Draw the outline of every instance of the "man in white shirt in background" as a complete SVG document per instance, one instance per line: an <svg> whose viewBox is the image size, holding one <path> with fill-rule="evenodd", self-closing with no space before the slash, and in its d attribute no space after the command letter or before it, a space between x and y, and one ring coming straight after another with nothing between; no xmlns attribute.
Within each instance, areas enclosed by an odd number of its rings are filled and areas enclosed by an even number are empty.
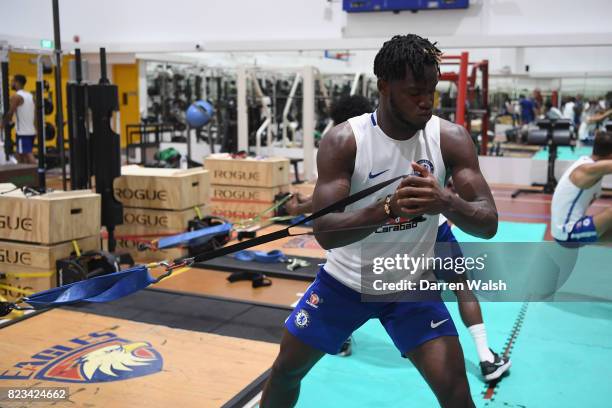
<svg viewBox="0 0 612 408"><path fill-rule="evenodd" d="M36 164L36 159L32 153L34 142L36 136L35 117L35 106L33 96L30 92L25 91L26 77L17 73L12 81L11 86L16 93L12 95L9 101L9 108L5 115L0 123L0 129L9 124L13 116L16 115L16 148L16 157L19 163L23 163Z"/></svg>
<svg viewBox="0 0 612 408"><path fill-rule="evenodd" d="M566 119L570 119L574 124L575 116L575 99L574 97L570 97L565 104L563 108L563 117Z"/></svg>
<svg viewBox="0 0 612 408"><path fill-rule="evenodd" d="M553 197L551 207L551 233L555 240L562 243L575 243L612 242L612 206L608 206L602 211L594 215L587 215L587 211L591 203L595 200L602 190L602 180L605 175L612 174L612 133L600 131L596 134L593 149L592 156L582 156L565 171L556 188Z"/></svg>

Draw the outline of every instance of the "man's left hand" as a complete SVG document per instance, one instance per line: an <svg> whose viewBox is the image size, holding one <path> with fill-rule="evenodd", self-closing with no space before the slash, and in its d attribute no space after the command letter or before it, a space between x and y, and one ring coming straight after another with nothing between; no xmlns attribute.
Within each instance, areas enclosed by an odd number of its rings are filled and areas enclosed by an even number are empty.
<svg viewBox="0 0 612 408"><path fill-rule="evenodd" d="M415 174L408 176L401 181L403 186L401 189L402 195L410 197L398 200L398 204L402 207L402 212L407 214L418 215L425 214L434 215L442 213L447 207L450 199L450 193L445 189L441 188L436 178L431 174L427 168L418 164L413 162L412 166L415 172L421 175Z"/></svg>

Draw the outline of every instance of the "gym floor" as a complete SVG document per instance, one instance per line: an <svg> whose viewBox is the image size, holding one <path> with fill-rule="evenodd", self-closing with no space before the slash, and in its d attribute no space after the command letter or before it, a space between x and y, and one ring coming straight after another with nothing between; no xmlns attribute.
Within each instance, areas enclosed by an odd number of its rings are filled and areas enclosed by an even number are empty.
<svg viewBox="0 0 612 408"><path fill-rule="evenodd" d="M272 286L253 289L250 281L227 282L228 271L198 267L181 271L154 287L111 303L82 305L29 314L20 319L4 322L0 334L0 376L3 387L34 387L69 386L70 401L53 404L58 407L149 406L255 407L270 366L276 355L283 324L293 305L306 290L310 279L307 272L295 279L272 277ZM457 323L464 352L471 391L477 407L608 407L607 395L612 332L612 304L596 302L483 302L482 307L491 347L513 359L510 374L488 385L481 381L474 346L465 328ZM322 406L381 407L404 406L408 395L412 407L436 406L435 398L410 361L400 357L381 325L371 320L354 334L353 354L349 357L325 356L304 381L298 407ZM501 222L495 242L538 242L549 239L550 195L532 194L511 198L513 186L492 186ZM78 383L83 373L70 373L69 366L85 351L101 344L109 346L119 344L146 345L138 356L157 360L144 371L134 369L129 385L123 382ZM323 258L325 254L311 235L287 238L255 249L280 249L290 256ZM448 306L455 321L460 322L456 303L449 302ZM460 242L474 241L456 228L455 233ZM610 203L600 199L591 206L594 212ZM46 363L61 354L64 367ZM258 235L281 228L274 225L259 231ZM0 406L31 406L1 401ZM116 368L127 362L118 359Z"/></svg>

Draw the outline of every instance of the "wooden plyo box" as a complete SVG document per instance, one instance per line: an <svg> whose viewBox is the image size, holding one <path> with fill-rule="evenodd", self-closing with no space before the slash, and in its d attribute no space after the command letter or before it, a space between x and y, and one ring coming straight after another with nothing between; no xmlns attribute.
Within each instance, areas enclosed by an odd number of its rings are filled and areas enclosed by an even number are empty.
<svg viewBox="0 0 612 408"><path fill-rule="evenodd" d="M20 243L9 241L0 241L0 273L15 272L26 272L32 270L42 270L44 271L55 270L57 260L68 257L75 252L74 246L71 242L67 242L48 246ZM79 250L83 252L100 249L100 237L98 235L76 240Z"/></svg>
<svg viewBox="0 0 612 408"><path fill-rule="evenodd" d="M37 196L25 197L19 190L0 195L0 239L29 242L49 245L100 234L101 212L101 200L100 195L84 190L79 191L55 192ZM7 183L0 186L0 191L7 191Z"/></svg>
<svg viewBox="0 0 612 408"><path fill-rule="evenodd" d="M139 166L132 165L122 167L122 176L114 180L114 195L116 199L126 206L131 207L157 209L182 210L207 203L209 199L209 172L201 168L185 169L144 168Z"/></svg>
<svg viewBox="0 0 612 408"><path fill-rule="evenodd" d="M189 220L198 217L194 207L179 211L135 208L124 207L123 212L123 224L116 227L115 231L118 236L123 235L143 235L168 234L186 232ZM209 214L209 207L201 204L199 207L201 216L205 216Z"/></svg>
<svg viewBox="0 0 612 408"><path fill-rule="evenodd" d="M273 205L272 204L225 201L212 201L210 207L210 211L213 216L224 218L230 221L241 221L254 218ZM274 216L274 212L270 211L259 218L264 220Z"/></svg>
<svg viewBox="0 0 612 408"><path fill-rule="evenodd" d="M7 274L0 274L0 295L10 301L15 301L22 297L26 296L26 294L16 289L20 289L34 293L56 287L56 272L55 267L51 270L24 268L23 273L14 272Z"/></svg>
<svg viewBox="0 0 612 408"><path fill-rule="evenodd" d="M244 159L234 159L223 156L212 155L204 158L204 167L211 173L211 184L253 187L273 187L282 186L290 184L290 163L289 159L277 157L273 157L261 159L248 158Z"/></svg>
<svg viewBox="0 0 612 408"><path fill-rule="evenodd" d="M136 262L146 263L151 262L156 262L164 260L169 260L171 261L178 258L184 257L188 255L188 250L185 248L173 248L162 250L156 250L158 251L151 250L139 251L138 246L139 242L135 240L119 238L116 241L116 247L115 251L118 253L129 253ZM144 238L152 240L156 238L155 236L148 236ZM104 241L104 246L107 247L107 240Z"/></svg>
<svg viewBox="0 0 612 408"><path fill-rule="evenodd" d="M218 202L234 202L260 204L268 204L270 207L275 201L275 196L280 193L290 192L290 186L288 185L267 188L219 185L212 184L211 187L211 203Z"/></svg>

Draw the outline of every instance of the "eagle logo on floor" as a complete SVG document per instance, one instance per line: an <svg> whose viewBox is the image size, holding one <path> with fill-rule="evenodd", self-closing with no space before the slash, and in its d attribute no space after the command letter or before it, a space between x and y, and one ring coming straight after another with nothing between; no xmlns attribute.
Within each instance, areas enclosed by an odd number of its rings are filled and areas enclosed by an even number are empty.
<svg viewBox="0 0 612 408"><path fill-rule="evenodd" d="M148 375L161 371L163 364L162 356L147 342L135 342L118 337L114 332L97 332L70 340L65 344L53 346L33 355L26 361L19 362L10 369L6 370L0 369L0 379L37 379L47 381L79 383L92 383L116 381Z"/></svg>

